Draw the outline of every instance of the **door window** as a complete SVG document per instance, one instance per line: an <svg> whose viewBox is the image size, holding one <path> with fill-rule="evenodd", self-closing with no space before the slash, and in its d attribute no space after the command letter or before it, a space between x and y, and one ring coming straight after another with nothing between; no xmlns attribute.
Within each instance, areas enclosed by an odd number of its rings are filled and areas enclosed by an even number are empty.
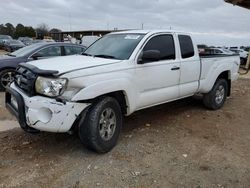
<svg viewBox="0 0 250 188"><path fill-rule="evenodd" d="M37 52L34 56L38 55L36 56L40 57L48 57L61 56L61 47L59 46L50 46L52 47L48 47L41 50Z"/></svg>
<svg viewBox="0 0 250 188"><path fill-rule="evenodd" d="M80 53L84 52L85 48L83 48L75 46L64 46L65 51L65 55L69 55L82 54Z"/></svg>
<svg viewBox="0 0 250 188"><path fill-rule="evenodd" d="M181 51L182 58L184 59L192 57L195 55L194 50L194 48L192 40L190 36L184 35L179 35L178 37L179 39Z"/></svg>
<svg viewBox="0 0 250 188"><path fill-rule="evenodd" d="M172 35L158 35L160 36L156 36L152 38L151 38L145 46L143 50L144 51L152 50L156 50L160 52L160 60L171 60L176 58L175 51L175 47L174 40Z"/></svg>

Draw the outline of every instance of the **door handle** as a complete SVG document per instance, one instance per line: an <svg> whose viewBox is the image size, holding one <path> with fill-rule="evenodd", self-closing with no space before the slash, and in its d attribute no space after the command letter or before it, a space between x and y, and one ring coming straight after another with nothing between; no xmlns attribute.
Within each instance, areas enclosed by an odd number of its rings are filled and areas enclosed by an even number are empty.
<svg viewBox="0 0 250 188"><path fill-rule="evenodd" d="M181 67L174 66L174 67L170 69L173 71L181 69L179 68Z"/></svg>

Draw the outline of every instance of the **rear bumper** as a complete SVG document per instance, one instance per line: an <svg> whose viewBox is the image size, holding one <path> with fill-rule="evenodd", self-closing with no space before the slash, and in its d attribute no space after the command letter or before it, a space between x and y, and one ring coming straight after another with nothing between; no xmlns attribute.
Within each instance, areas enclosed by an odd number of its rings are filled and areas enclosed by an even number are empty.
<svg viewBox="0 0 250 188"><path fill-rule="evenodd" d="M58 102L54 99L49 98L40 96L29 97L20 90L13 84L6 89L6 107L12 114L16 116L22 129L28 132L35 133L40 131L55 132L68 132L71 128L77 118L82 111L90 105L90 104L69 102L63 103ZM16 106L13 101L13 97L16 100Z"/></svg>

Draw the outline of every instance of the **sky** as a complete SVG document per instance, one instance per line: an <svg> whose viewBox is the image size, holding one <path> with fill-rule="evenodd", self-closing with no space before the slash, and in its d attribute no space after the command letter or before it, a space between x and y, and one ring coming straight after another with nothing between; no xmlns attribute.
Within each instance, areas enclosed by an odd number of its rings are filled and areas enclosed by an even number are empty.
<svg viewBox="0 0 250 188"><path fill-rule="evenodd" d="M116 28L121 29L141 29L143 24L143 29L169 29L193 33L196 43L219 46L233 46L246 45L250 46L250 10L239 7L226 3L222 0L131 0L70 0L0 0L0 24L9 22L15 25L21 23L27 26L37 27L40 23L45 23L51 28L58 28L64 31L87 30L95 29L100 30L112 29Z"/></svg>

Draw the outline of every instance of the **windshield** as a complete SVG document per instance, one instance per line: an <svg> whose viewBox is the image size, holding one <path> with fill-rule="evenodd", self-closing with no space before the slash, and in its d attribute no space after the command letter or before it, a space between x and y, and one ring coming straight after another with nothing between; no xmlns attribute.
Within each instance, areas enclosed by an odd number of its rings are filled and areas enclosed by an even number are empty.
<svg viewBox="0 0 250 188"><path fill-rule="evenodd" d="M107 35L97 41L86 50L83 55L90 55L98 57L116 59L124 60L129 58L136 47L141 40L144 36L143 34L110 34L112 35Z"/></svg>
<svg viewBox="0 0 250 188"><path fill-rule="evenodd" d="M12 56L19 57L25 56L32 52L32 51L36 49L41 45L39 44L32 44L34 45L27 46L20 49L9 54Z"/></svg>

